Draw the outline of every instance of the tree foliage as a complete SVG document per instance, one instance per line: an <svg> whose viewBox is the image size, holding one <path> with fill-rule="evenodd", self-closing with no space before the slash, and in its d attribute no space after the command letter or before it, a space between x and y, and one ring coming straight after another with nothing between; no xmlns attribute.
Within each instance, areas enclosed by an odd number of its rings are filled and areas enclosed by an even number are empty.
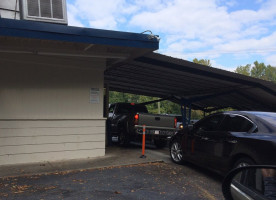
<svg viewBox="0 0 276 200"><path fill-rule="evenodd" d="M157 100L160 98L140 95L131 94L127 93L124 93L112 91L109 94L109 102L112 103L122 102L129 103L141 103ZM161 101L160 104L160 113L167 114L181 114L181 112L180 105L177 104L167 100L165 101ZM153 104L148 104L147 107L148 111L151 113L157 114L159 112L158 109L158 103L151 103Z"/></svg>
<svg viewBox="0 0 276 200"><path fill-rule="evenodd" d="M253 65L249 64L248 64L244 66L240 66L236 68L235 72L241 74L254 77L257 78L269 81L273 81L276 82L276 67L274 67L270 65L265 65L264 63L260 63L257 61L255 61Z"/></svg>
<svg viewBox="0 0 276 200"><path fill-rule="evenodd" d="M235 71L237 73L245 75L250 76L251 66L252 65L248 64L245 66L238 66Z"/></svg>
<svg viewBox="0 0 276 200"><path fill-rule="evenodd" d="M194 58L193 61L195 63L208 66L211 67L212 65L210 60L208 59L202 59L198 60L197 58Z"/></svg>

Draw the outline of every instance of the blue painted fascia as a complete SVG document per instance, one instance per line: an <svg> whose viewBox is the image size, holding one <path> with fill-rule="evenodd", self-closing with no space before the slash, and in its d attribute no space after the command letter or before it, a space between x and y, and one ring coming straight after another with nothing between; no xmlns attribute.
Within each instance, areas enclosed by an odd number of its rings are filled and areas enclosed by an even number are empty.
<svg viewBox="0 0 276 200"><path fill-rule="evenodd" d="M0 18L0 36L20 37L27 38L47 40L55 40L69 42L73 42L93 44L106 45L141 48L146 48L154 50L152 51L159 49L159 42L156 38L150 39L148 34L142 34L125 32L105 30L88 28L74 27L64 25L39 22L23 20L17 20Z"/></svg>

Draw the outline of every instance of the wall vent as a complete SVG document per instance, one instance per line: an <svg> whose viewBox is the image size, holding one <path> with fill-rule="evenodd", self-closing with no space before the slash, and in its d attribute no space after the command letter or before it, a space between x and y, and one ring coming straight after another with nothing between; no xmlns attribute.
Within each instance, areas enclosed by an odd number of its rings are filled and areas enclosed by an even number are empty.
<svg viewBox="0 0 276 200"><path fill-rule="evenodd" d="M66 0L22 0L20 1L21 19L30 20L41 21L45 22L58 23L66 24L68 23L67 19Z"/></svg>

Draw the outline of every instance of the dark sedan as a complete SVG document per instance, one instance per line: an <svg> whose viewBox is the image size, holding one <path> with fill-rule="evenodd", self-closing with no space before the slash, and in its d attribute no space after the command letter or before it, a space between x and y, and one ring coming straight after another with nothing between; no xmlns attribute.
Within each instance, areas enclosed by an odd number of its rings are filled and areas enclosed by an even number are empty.
<svg viewBox="0 0 276 200"><path fill-rule="evenodd" d="M170 140L170 155L174 163L183 163L183 161L187 161L215 171L221 174L224 174L234 167L254 164L271 165L276 165L276 113L266 112L233 111L232 111L209 115L193 125L177 132Z"/></svg>

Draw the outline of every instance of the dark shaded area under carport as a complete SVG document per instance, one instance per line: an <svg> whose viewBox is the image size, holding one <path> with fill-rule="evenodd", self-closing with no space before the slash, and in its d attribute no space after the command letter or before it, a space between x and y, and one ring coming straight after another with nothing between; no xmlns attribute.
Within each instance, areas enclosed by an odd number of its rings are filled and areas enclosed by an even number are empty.
<svg viewBox="0 0 276 200"><path fill-rule="evenodd" d="M206 111L210 111L230 107L239 110L272 111L276 111L276 84L274 83L218 69L163 55L156 53L151 53L144 56L131 60L118 63L109 67L105 73L105 82L109 87L110 90L157 97L168 99L191 108Z"/></svg>

